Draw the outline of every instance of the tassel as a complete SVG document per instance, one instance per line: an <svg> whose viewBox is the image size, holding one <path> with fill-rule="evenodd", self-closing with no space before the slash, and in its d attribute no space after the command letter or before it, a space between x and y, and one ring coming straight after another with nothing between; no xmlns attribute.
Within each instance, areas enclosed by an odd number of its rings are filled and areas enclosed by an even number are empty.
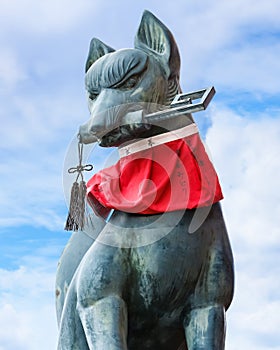
<svg viewBox="0 0 280 350"><path fill-rule="evenodd" d="M82 164L82 147L80 142L78 146L79 154L79 166L68 169L68 173L73 173L77 172L78 174L75 182L73 183L71 191L70 202L68 214L64 229L67 231L74 231L83 230L85 223L85 204L87 188L86 187L86 183L83 178L82 171L89 171L93 169L92 165L88 164L84 166ZM81 180L79 184L78 182L79 176L81 176Z"/></svg>
<svg viewBox="0 0 280 350"><path fill-rule="evenodd" d="M68 215L64 229L68 231L77 231L79 226L78 218L79 216L79 209L78 205L79 199L79 185L77 181L75 181L72 186L71 193L69 209Z"/></svg>
<svg viewBox="0 0 280 350"><path fill-rule="evenodd" d="M78 203L79 209L78 224L79 222L78 229L82 229L84 228L85 220L85 202L87 190L86 183L85 181L81 181L79 185L79 192Z"/></svg>
<svg viewBox="0 0 280 350"><path fill-rule="evenodd" d="M85 181L81 181L79 184L76 180L73 184L71 192L70 203L68 215L64 229L68 231L74 231L83 230L85 222L85 208L86 190L86 185Z"/></svg>

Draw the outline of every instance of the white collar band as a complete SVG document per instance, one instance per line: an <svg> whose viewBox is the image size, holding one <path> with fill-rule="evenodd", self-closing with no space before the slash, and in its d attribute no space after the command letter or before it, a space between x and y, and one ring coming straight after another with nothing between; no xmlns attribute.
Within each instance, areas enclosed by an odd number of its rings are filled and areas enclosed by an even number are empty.
<svg viewBox="0 0 280 350"><path fill-rule="evenodd" d="M139 152L155 146L161 145L165 143L184 138L199 132L197 125L194 123L191 124L179 129L173 130L169 132L153 136L149 138L142 139L131 144L125 146L119 147L119 152L120 158L126 157L131 154Z"/></svg>

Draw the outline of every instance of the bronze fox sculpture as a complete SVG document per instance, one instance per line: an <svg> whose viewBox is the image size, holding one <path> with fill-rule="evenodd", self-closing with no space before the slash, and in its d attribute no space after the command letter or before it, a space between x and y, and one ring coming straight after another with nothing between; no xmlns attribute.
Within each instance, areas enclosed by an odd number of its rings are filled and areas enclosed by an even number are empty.
<svg viewBox="0 0 280 350"><path fill-rule="evenodd" d="M94 227L87 226L87 232L75 232L62 256L57 274L57 311L59 323L58 350L127 350L159 350L223 350L225 345L225 312L231 303L233 295L233 258L226 228L222 214L220 203L216 202L203 207L168 211L163 213L150 213L131 211L115 210L107 223L96 217ZM133 138L155 140L194 124L191 114L167 121L147 126L143 120L144 110L156 105L169 105L174 96L181 91L179 83L180 59L176 43L170 31L151 12L145 11L136 36L134 49L114 50L97 39L92 40L86 66L86 88L88 93L91 119L79 128L80 140L85 143L97 142L104 147L117 146L124 150L123 145L133 146ZM201 219L194 232L189 232L192 220L201 214ZM145 235L149 240L141 241Z"/></svg>

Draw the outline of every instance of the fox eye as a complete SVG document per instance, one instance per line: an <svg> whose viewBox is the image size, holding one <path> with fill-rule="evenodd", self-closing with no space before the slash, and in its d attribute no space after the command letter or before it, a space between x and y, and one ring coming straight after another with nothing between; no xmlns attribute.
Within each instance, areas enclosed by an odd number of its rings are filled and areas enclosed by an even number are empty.
<svg viewBox="0 0 280 350"><path fill-rule="evenodd" d="M122 83L119 87L121 89L130 89L136 86L140 79L140 76L136 75L132 75L132 76Z"/></svg>
<svg viewBox="0 0 280 350"><path fill-rule="evenodd" d="M89 99L93 101L97 98L98 94L90 93L88 97L89 97Z"/></svg>

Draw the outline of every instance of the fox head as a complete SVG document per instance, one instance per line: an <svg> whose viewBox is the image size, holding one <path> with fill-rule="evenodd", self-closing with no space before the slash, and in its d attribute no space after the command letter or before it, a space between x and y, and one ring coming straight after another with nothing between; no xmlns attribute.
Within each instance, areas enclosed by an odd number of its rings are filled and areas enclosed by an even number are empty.
<svg viewBox="0 0 280 350"><path fill-rule="evenodd" d="M150 127L143 123L141 111L153 105L169 105L175 95L181 92L179 83L180 65L180 58L177 45L170 30L151 13L144 11L135 39L134 49L122 49L116 51L96 38L92 39L86 64L85 84L88 96L88 101L91 118L88 122L80 127L79 133L81 142L90 143L98 140L102 146L112 146L120 144L129 134L145 132Z"/></svg>

